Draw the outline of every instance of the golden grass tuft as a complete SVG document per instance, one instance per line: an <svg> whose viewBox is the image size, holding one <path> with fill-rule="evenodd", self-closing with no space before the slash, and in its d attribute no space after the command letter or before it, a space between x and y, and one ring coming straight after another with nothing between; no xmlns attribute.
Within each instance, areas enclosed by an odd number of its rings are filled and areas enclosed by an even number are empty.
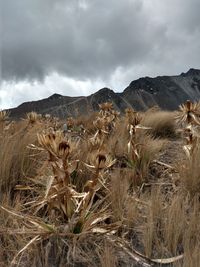
<svg viewBox="0 0 200 267"><path fill-rule="evenodd" d="M160 111L157 111L153 112L147 112L143 117L142 123L144 126L151 127L151 128L149 131L149 132L153 137L168 138L172 137L173 138L177 136L176 131L175 114L174 112Z"/></svg>

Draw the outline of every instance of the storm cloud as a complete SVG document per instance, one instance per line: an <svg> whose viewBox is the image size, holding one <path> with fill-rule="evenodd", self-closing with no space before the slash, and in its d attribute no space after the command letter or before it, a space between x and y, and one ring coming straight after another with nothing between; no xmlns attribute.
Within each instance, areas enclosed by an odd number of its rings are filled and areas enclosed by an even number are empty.
<svg viewBox="0 0 200 267"><path fill-rule="evenodd" d="M183 71L187 71L190 67L199 68L200 63L200 18L199 14L200 6L200 0L117 0L41 0L1 0L1 8L2 35L1 43L2 88L0 94L1 102L10 84L19 91L16 86L25 82L28 88L34 88L35 83L40 83L40 98L51 93L47 86L47 80L56 75L67 79L66 86L68 90L61 86L57 91L70 95L76 95L80 82L85 82L85 86L80 87L81 93L86 94L92 92L90 86L95 90L97 86L106 85L120 91L134 79L143 76L153 76L165 74L177 74ZM20 101L24 101L23 94L24 90L20 89L21 95ZM10 105L20 102L14 100ZM31 97L31 90L28 95Z"/></svg>

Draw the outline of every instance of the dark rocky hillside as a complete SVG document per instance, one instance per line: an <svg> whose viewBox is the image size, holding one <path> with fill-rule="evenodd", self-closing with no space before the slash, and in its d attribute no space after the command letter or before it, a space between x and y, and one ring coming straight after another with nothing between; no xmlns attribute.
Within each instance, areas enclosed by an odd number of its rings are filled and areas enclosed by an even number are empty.
<svg viewBox="0 0 200 267"><path fill-rule="evenodd" d="M22 104L16 108L10 109L10 115L14 118L19 118L24 116L26 112L35 111L44 114L48 113L59 117L74 116L88 113L98 109L98 104L103 102L110 101L114 103L116 109L122 111L127 107L132 107L138 110L145 110L153 106L157 105L166 110L175 110L182 103L188 99L195 101L200 100L200 70L196 69L191 69L187 72L176 76L159 76L155 78L145 77L131 82L129 86L121 93L116 93L112 90L108 88L104 88L93 94L87 97L71 97L54 94L48 98L37 101L27 102Z"/></svg>

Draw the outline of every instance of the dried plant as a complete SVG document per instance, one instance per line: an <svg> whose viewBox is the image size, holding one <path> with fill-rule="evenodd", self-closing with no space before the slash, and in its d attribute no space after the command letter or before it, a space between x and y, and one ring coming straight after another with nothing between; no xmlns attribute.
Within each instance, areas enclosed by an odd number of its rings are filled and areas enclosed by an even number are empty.
<svg viewBox="0 0 200 267"><path fill-rule="evenodd" d="M112 112L113 108L113 103L109 102L104 102L106 103L99 104L100 110L100 114L104 116L104 115L108 115Z"/></svg>
<svg viewBox="0 0 200 267"><path fill-rule="evenodd" d="M0 122L3 122L7 120L9 116L9 112L5 110L0 110Z"/></svg>
<svg viewBox="0 0 200 267"><path fill-rule="evenodd" d="M75 125L75 121L72 117L68 117L70 118L67 118L66 124L67 124L68 129L72 129Z"/></svg>
<svg viewBox="0 0 200 267"><path fill-rule="evenodd" d="M188 159L192 159L191 158L196 146L199 139L199 136L197 135L196 134L193 127L190 125L184 129L185 139L186 143L183 147L184 150Z"/></svg>
<svg viewBox="0 0 200 267"><path fill-rule="evenodd" d="M27 113L26 116L29 124L33 124L32 125L38 121L39 117L37 113L32 111L32 112Z"/></svg>
<svg viewBox="0 0 200 267"><path fill-rule="evenodd" d="M107 124L107 119L103 117L104 118L101 118L97 117L97 118L93 123L96 129L96 133L91 137L90 136L89 142L93 147L97 147L100 151L103 148L104 142L106 138L106 136L110 133L107 130L108 122Z"/></svg>
<svg viewBox="0 0 200 267"><path fill-rule="evenodd" d="M134 118L136 113L138 113L132 108L126 108L125 111L125 115L127 119L129 124L131 124L132 119Z"/></svg>
<svg viewBox="0 0 200 267"><path fill-rule="evenodd" d="M132 113L132 112L128 115L132 114L128 118L128 122L129 122L127 127L129 131L129 132L128 153L130 158L130 166L132 166L135 170L136 175L138 181L142 182L144 178L143 176L146 171L145 169L148 169L149 159L147 156L148 154L144 152L146 152L145 145L147 148L147 143L142 143L137 141L139 141L137 135L139 130L146 130L150 129L149 127L145 127L140 124L141 120L142 120L141 116L137 113Z"/></svg>
<svg viewBox="0 0 200 267"><path fill-rule="evenodd" d="M199 117L200 115L200 104L199 102L195 103L193 103L189 100L187 100L186 103L179 106L180 111L176 118L178 122L178 123L185 124L193 124L200 125Z"/></svg>

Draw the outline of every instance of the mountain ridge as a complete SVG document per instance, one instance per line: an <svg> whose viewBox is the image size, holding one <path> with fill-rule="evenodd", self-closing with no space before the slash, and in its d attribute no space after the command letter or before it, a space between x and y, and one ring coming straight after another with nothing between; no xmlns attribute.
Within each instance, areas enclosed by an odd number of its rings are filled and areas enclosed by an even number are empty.
<svg viewBox="0 0 200 267"><path fill-rule="evenodd" d="M98 109L98 104L103 102L112 101L117 110L122 111L128 107L132 107L137 110L145 110L156 105L165 110L173 110L177 109L179 105L188 99L192 101L196 101L200 100L200 70L192 68L185 73L178 75L170 76L144 77L134 80L121 92L115 92L111 89L106 87L102 88L96 92L88 96L72 97L63 95L56 93L46 98L40 100L25 102L15 108L9 109L10 115L11 117L16 119L24 116L25 113L33 111L44 114L48 113L54 116L64 118L68 116L74 116L87 114Z"/></svg>

